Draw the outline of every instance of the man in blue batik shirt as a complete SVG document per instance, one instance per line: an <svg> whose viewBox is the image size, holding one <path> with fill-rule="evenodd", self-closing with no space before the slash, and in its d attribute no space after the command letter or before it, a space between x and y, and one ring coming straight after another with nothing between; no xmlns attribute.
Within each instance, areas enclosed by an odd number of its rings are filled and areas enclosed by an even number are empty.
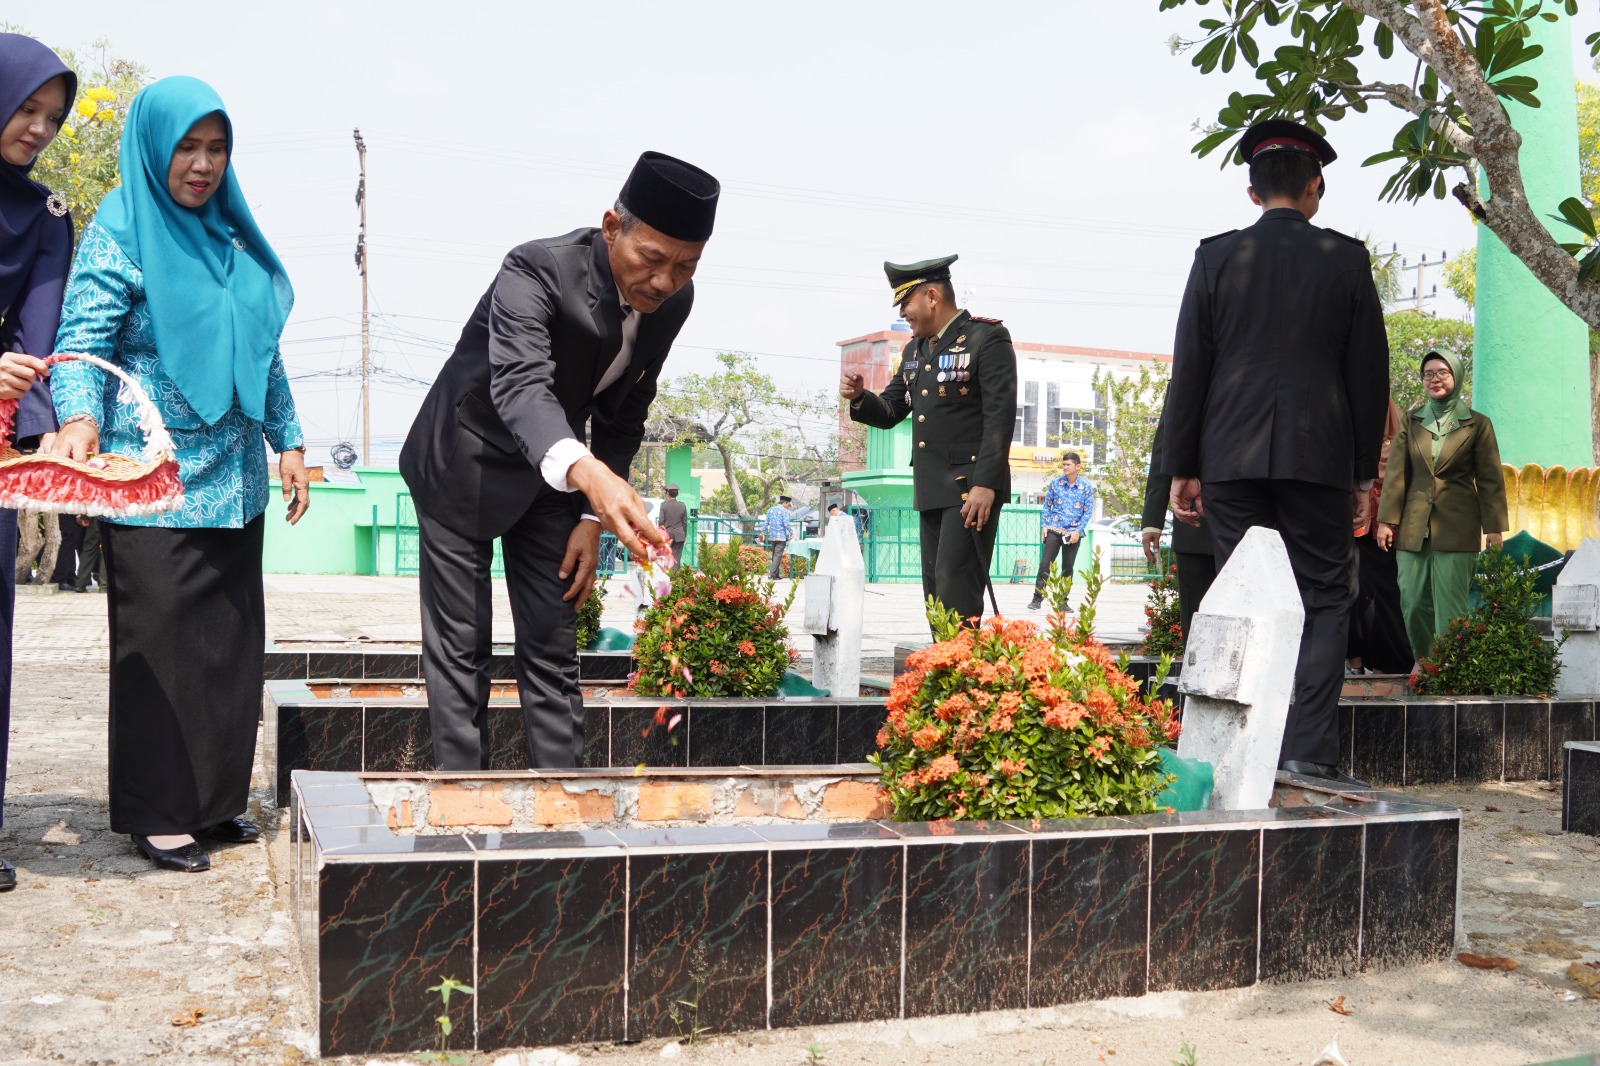
<svg viewBox="0 0 1600 1066"><path fill-rule="evenodd" d="M1042 539L1043 545L1033 598L1028 606L1030 610L1040 610L1051 565L1060 553L1062 573L1071 573L1083 534L1093 514L1094 500L1093 488L1088 480L1079 476L1082 463L1080 454L1070 450L1063 455L1063 475L1051 481L1046 489L1041 513Z"/></svg>
<svg viewBox="0 0 1600 1066"><path fill-rule="evenodd" d="M761 539L768 547L770 558L768 575L769 579L777 579L780 575L781 565L786 549L786 545L792 534L790 502L792 497L786 495L779 495L779 503L770 508L766 513L761 526Z"/></svg>

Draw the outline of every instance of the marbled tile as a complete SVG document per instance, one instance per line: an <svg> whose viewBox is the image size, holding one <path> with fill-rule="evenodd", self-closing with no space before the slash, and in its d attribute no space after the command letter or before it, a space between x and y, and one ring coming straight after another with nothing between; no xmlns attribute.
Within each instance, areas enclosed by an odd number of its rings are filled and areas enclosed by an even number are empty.
<svg viewBox="0 0 1600 1066"><path fill-rule="evenodd" d="M719 702L693 702L690 708L688 738L689 766L737 766L762 762L765 707L759 702L746 703Z"/></svg>
<svg viewBox="0 0 1600 1066"><path fill-rule="evenodd" d="M420 704L388 707L368 705L366 709L364 770L390 772L432 771L435 765L427 705Z"/></svg>
<svg viewBox="0 0 1600 1066"><path fill-rule="evenodd" d="M276 767L276 796L287 798L291 771L296 770L360 771L362 755L362 708L356 704L339 704L317 701L304 704L285 704L277 706Z"/></svg>
<svg viewBox="0 0 1600 1066"><path fill-rule="evenodd" d="M307 653L300 651L288 651L270 650L265 653L264 670L264 680L303 680L307 678Z"/></svg>
<svg viewBox="0 0 1600 1066"><path fill-rule="evenodd" d="M611 711L609 705L602 703L585 702L584 768L606 768L614 765L611 759Z"/></svg>
<svg viewBox="0 0 1600 1066"><path fill-rule="evenodd" d="M1352 765L1354 753L1353 734L1356 708L1350 701L1341 700L1336 712L1336 719L1340 750L1339 768L1346 773L1352 773Z"/></svg>
<svg viewBox="0 0 1600 1066"><path fill-rule="evenodd" d="M490 681L507 681L514 682L518 679L515 670L515 655L508 653L493 653L490 657L488 666Z"/></svg>
<svg viewBox="0 0 1600 1066"><path fill-rule="evenodd" d="M827 764L837 762L838 706L835 702L792 700L767 702L765 720L765 742L762 763L766 765Z"/></svg>
<svg viewBox="0 0 1600 1066"><path fill-rule="evenodd" d="M692 1031L723 1032L766 1027L767 852L760 851L630 856L629 933L629 982L627 1040L678 1036Z"/></svg>
<svg viewBox="0 0 1600 1066"><path fill-rule="evenodd" d="M1029 1007L1103 998L1139 996L1145 994L1150 835L1129 835L1036 840L1032 844L1032 915Z"/></svg>
<svg viewBox="0 0 1600 1066"><path fill-rule="evenodd" d="M1600 837L1600 743L1573 743L1563 749L1562 826L1564 831Z"/></svg>
<svg viewBox="0 0 1600 1066"><path fill-rule="evenodd" d="M1406 706L1397 702L1377 701L1362 701L1353 704L1352 775L1376 785L1397 785L1402 783L1404 767Z"/></svg>
<svg viewBox="0 0 1600 1066"><path fill-rule="evenodd" d="M1501 701L1457 700L1457 730L1455 775L1457 782L1470 783L1503 780L1505 764L1505 706Z"/></svg>
<svg viewBox="0 0 1600 1066"><path fill-rule="evenodd" d="M1559 780L1563 771L1564 763L1563 749L1566 741L1588 741L1596 739L1596 711L1594 702L1586 700L1565 700L1552 703L1551 710L1551 732L1550 743L1551 779Z"/></svg>
<svg viewBox="0 0 1600 1066"><path fill-rule="evenodd" d="M626 681L633 668L633 660L630 652L579 652L579 668L580 678L583 682L606 681Z"/></svg>
<svg viewBox="0 0 1600 1066"><path fill-rule="evenodd" d="M1317 980L1354 974L1358 970L1362 880L1363 825L1355 824L1316 824L1269 830L1263 832L1260 916L1260 980Z"/></svg>
<svg viewBox="0 0 1600 1066"><path fill-rule="evenodd" d="M610 710L610 745L611 765L621 767L644 765L654 767L679 767L687 765L688 705L685 701L667 699L658 701L613 701ZM673 726L672 718L680 713L683 717Z"/></svg>
<svg viewBox="0 0 1600 1066"><path fill-rule="evenodd" d="M1449 818L1432 820L1375 822L1367 823L1363 919L1363 970L1437 961L1449 957L1454 938L1460 819Z"/></svg>
<svg viewBox="0 0 1600 1066"><path fill-rule="evenodd" d="M1528 698L1505 701L1505 755L1504 778L1508 781L1546 780L1551 776L1549 766L1551 702L1547 700Z"/></svg>
<svg viewBox="0 0 1600 1066"><path fill-rule="evenodd" d="M478 968L476 985L480 1049L621 1041L624 1037L624 989L625 861L624 857L481 862L479 869Z"/></svg>
<svg viewBox="0 0 1600 1066"><path fill-rule="evenodd" d="M323 1055L400 1053L435 1046L439 996L426 990L447 975L470 984L473 980L473 865L469 862L330 864L321 869L319 891L319 988L320 1050ZM469 996L451 1000L457 1033L471 1034L473 1005Z"/></svg>
<svg viewBox="0 0 1600 1066"><path fill-rule="evenodd" d="M369 680L399 680L416 681L422 679L420 656L416 654L396 651L366 651L363 656L364 677Z"/></svg>
<svg viewBox="0 0 1600 1066"><path fill-rule="evenodd" d="M877 752L876 736L886 720L887 714L883 701L876 700L868 702L842 702L839 711L837 753L837 761L843 763L864 762L868 755Z"/></svg>
<svg viewBox="0 0 1600 1066"><path fill-rule="evenodd" d="M772 851L771 920L771 1025L775 1027L812 1025L899 1017L903 849L898 847L804 849Z"/></svg>
<svg viewBox="0 0 1600 1066"><path fill-rule="evenodd" d="M1420 699L1404 703L1406 716L1404 785L1451 782L1454 778L1457 725L1456 704L1448 700ZM1393 782L1373 780L1373 784L1389 784Z"/></svg>
<svg viewBox="0 0 1600 1066"><path fill-rule="evenodd" d="M531 763L524 726L523 714L520 702L491 701L486 710L489 732L488 757L490 770L527 770Z"/></svg>
<svg viewBox="0 0 1600 1066"><path fill-rule="evenodd" d="M1024 1008L1027 1002L1028 909L1028 843L1027 839L910 846L906 850L905 999L908 1013L918 1015Z"/></svg>
<svg viewBox="0 0 1600 1066"><path fill-rule="evenodd" d="M1257 918L1261 829L1240 829L1152 834L1149 991L1207 990L1245 986L1257 980Z"/></svg>
<svg viewBox="0 0 1600 1066"><path fill-rule="evenodd" d="M363 652L312 651L308 653L306 678L318 680L357 681L363 678L364 663Z"/></svg>

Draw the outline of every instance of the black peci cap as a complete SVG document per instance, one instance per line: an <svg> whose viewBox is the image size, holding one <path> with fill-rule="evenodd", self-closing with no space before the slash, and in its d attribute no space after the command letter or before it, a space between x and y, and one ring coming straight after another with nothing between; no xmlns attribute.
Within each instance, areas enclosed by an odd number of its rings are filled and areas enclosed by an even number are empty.
<svg viewBox="0 0 1600 1066"><path fill-rule="evenodd" d="M707 172L677 158L658 152L646 151L639 157L617 198L627 210L645 224L674 239L692 242L707 241L712 234L720 187L719 181Z"/></svg>
<svg viewBox="0 0 1600 1066"><path fill-rule="evenodd" d="M1322 167L1335 161L1338 155L1326 139L1303 124L1281 119L1274 119L1257 123L1248 129L1239 142L1238 150L1240 159L1247 164L1265 153L1280 151L1291 151L1310 156Z"/></svg>

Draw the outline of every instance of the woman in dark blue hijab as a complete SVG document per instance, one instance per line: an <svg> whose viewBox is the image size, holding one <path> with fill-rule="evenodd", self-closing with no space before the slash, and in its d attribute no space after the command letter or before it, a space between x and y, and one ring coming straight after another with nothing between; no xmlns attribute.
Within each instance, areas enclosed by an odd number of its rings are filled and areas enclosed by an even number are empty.
<svg viewBox="0 0 1600 1066"><path fill-rule="evenodd" d="M28 176L38 156L55 137L75 101L77 78L50 49L34 38L0 32L0 206L0 399L20 399L14 439L37 437L56 428L50 397L42 379L45 369L41 358L52 353L72 251L72 224L62 199ZM17 535L16 512L4 509L0 514L0 824L2 820L9 722ZM15 887L15 869L0 855L0 892Z"/></svg>

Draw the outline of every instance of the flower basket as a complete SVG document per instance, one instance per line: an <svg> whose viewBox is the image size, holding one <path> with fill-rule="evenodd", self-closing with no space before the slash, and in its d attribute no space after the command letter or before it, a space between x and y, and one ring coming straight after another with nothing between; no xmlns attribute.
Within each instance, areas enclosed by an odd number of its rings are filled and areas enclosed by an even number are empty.
<svg viewBox="0 0 1600 1066"><path fill-rule="evenodd" d="M140 459L110 454L95 455L85 462L48 454L22 455L12 446L18 400L0 401L0 501L2 507L114 518L165 512L182 504L183 490L171 440L158 411L138 382L121 369L102 359L82 353L58 353L45 359L47 366L78 359L96 366L120 379L118 401L136 405L145 444Z"/></svg>

